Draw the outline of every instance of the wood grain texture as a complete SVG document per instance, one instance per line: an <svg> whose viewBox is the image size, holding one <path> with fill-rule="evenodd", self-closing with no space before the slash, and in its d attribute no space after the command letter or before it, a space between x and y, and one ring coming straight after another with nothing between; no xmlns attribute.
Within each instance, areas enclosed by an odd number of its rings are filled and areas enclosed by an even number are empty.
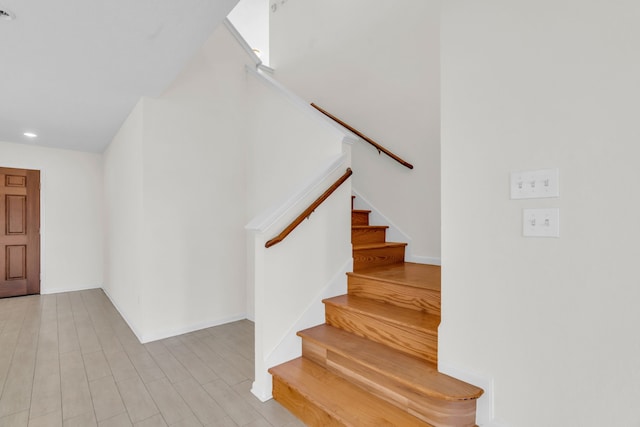
<svg viewBox="0 0 640 427"><path fill-rule="evenodd" d="M316 326L297 333L303 340L303 345L314 345L318 348L313 351L322 359L332 358L328 354L339 355L355 362L372 371L385 376L403 385L406 389L413 389L422 394L443 400L456 401L478 398L483 394L482 389L439 372L435 364L412 356L337 328L325 324Z"/></svg>
<svg viewBox="0 0 640 427"><path fill-rule="evenodd" d="M265 247L268 248L282 241L299 225L306 219L308 219L313 212L338 188L353 174L351 168L347 168L344 174L337 180L319 197L312 203L297 217L275 237L265 243Z"/></svg>
<svg viewBox="0 0 640 427"><path fill-rule="evenodd" d="M369 225L365 226L352 226L351 243L355 245L364 244L377 243L381 243L386 241L386 231L388 228L388 226L374 226Z"/></svg>
<svg viewBox="0 0 640 427"><path fill-rule="evenodd" d="M406 243L389 242L381 243L358 245L353 245L352 251L353 257L353 271L357 272L365 269L399 263L403 263L404 261Z"/></svg>
<svg viewBox="0 0 640 427"><path fill-rule="evenodd" d="M369 225L369 215L371 211L369 210L352 210L351 217L352 222L352 226L356 226Z"/></svg>
<svg viewBox="0 0 640 427"><path fill-rule="evenodd" d="M356 273L348 273L351 275L366 277L376 278L382 281L415 287L420 287L437 291L441 290L441 267L436 265L421 264L406 262L390 266L385 266L381 268L372 268Z"/></svg>
<svg viewBox="0 0 640 427"><path fill-rule="evenodd" d="M476 399L456 401L439 400L419 393L413 388L406 389L390 378L375 372L371 372L353 360L329 351L327 361L327 369L368 391L374 395L400 408L410 414L436 427L472 427L475 423L475 409Z"/></svg>
<svg viewBox="0 0 640 427"><path fill-rule="evenodd" d="M437 371L438 336L441 308L441 271L439 266L404 262L406 243L385 242L387 226L369 225L369 210L353 210L352 196L352 228L353 272L348 274L348 294L324 300L326 323L297 333L302 339L302 357L272 369L274 398L309 426L352 425L356 426L413 425L406 420L383 418L363 418L373 416L371 411L384 403L420 425L439 427L475 427L476 401L484 393L481 389Z"/></svg>
<svg viewBox="0 0 640 427"><path fill-rule="evenodd" d="M23 169L5 168L0 168L0 297L19 296L30 294L40 293L40 171Z"/></svg>
<svg viewBox="0 0 640 427"><path fill-rule="evenodd" d="M431 362L437 363L437 329L441 318L426 313L407 309L366 299L347 295L325 299L325 315L326 323L333 326Z"/></svg>
<svg viewBox="0 0 640 427"><path fill-rule="evenodd" d="M339 377L313 362L304 358L299 358L270 369L274 382L273 394L274 398L298 417L306 424L312 427L335 426L395 426L421 426L434 427L429 424L417 418Z"/></svg>
<svg viewBox="0 0 640 427"><path fill-rule="evenodd" d="M379 153L383 153L390 157L402 165L410 169L413 169L413 165L408 162L384 147L372 139L361 132L335 116L329 113L325 110L313 103L310 105L342 126L354 133L377 149Z"/></svg>
<svg viewBox="0 0 640 427"><path fill-rule="evenodd" d="M355 296L372 299L380 302L384 302L406 308L425 311L439 316L441 311L440 278L440 267L438 266L410 263L399 263L391 265L363 270L353 273L348 273L348 293Z"/></svg>

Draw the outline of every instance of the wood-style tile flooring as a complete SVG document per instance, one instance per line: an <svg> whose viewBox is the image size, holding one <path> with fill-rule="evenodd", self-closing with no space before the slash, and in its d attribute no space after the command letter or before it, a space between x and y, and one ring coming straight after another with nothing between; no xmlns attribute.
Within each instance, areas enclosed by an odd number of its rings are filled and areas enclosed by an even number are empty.
<svg viewBox="0 0 640 427"><path fill-rule="evenodd" d="M250 392L253 375L253 323L244 320L142 345L100 289L59 294L0 299L0 427L119 426L234 426L257 427L283 426L290 427L303 425L273 400L261 404Z"/></svg>

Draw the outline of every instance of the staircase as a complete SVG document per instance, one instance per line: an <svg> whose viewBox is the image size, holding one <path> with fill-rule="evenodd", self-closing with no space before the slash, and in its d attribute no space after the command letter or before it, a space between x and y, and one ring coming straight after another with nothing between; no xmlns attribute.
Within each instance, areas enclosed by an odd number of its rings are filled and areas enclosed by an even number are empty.
<svg viewBox="0 0 640 427"><path fill-rule="evenodd" d="M297 333L302 339L302 357L272 368L274 398L306 424L312 426L413 426L456 427L475 426L476 399L483 393L482 389L437 372L437 332L440 319L440 267L404 262L405 243L386 242L386 226L369 225L369 211L354 210L352 205L352 237L354 272L348 274L348 294L324 300L326 323Z"/></svg>

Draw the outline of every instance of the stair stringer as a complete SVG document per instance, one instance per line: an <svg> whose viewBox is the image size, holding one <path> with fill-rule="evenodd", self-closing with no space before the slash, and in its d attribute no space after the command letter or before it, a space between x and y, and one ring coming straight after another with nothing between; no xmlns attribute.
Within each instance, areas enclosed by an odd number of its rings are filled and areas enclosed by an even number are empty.
<svg viewBox="0 0 640 427"><path fill-rule="evenodd" d="M351 180L347 180L327 199L284 241L267 249L264 244L284 229L318 197L340 177L351 164L351 144L356 140L355 136L332 122L270 76L254 67L246 67L251 88L259 95L254 102L253 118L270 134L256 133L250 164L252 171L247 181L250 196L247 200L247 211L252 220L247 226L247 298L255 303L247 306L247 313L255 319L255 381L251 390L261 401L271 398L271 378L267 372L269 360L278 359L289 351L290 345L282 342L288 330L293 339L297 339L292 328L318 292L326 286L335 271L340 270L350 256L349 232L350 226L348 210L351 191ZM286 116L271 108L272 104L281 109ZM300 161L290 162L297 156L307 156ZM316 155L308 153L309 148L315 149ZM336 230L332 234L325 230Z"/></svg>
<svg viewBox="0 0 640 427"><path fill-rule="evenodd" d="M352 187L352 194L356 196L354 203L356 209L371 210L369 217L371 225L386 225L390 227L387 229L386 240L389 242L406 242L407 246L405 250L405 261L418 263L422 264L441 265L441 259L438 257L431 257L413 254L413 247L411 237L392 221L387 217L360 193Z"/></svg>
<svg viewBox="0 0 640 427"><path fill-rule="evenodd" d="M297 331L309 328L318 324L324 323L325 310L322 300L347 293L347 273L353 270L353 259L349 258L321 291L315 295L298 318L282 336L279 342L264 358L263 363L266 369L302 356L302 345L301 338L297 335ZM253 383L251 391L257 398L264 402L272 398L272 376L265 369L259 374L256 368L256 377Z"/></svg>

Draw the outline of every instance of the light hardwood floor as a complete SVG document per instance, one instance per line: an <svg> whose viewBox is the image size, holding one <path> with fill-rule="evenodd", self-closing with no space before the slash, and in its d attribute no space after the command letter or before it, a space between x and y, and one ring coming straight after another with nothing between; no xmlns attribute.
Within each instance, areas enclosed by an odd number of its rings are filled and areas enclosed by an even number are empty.
<svg viewBox="0 0 640 427"><path fill-rule="evenodd" d="M142 345L101 290L89 290L62 294L0 299L0 427L113 426L235 426L258 427L283 426L304 426L273 400L262 404L250 392L253 375L253 324L245 320Z"/></svg>

